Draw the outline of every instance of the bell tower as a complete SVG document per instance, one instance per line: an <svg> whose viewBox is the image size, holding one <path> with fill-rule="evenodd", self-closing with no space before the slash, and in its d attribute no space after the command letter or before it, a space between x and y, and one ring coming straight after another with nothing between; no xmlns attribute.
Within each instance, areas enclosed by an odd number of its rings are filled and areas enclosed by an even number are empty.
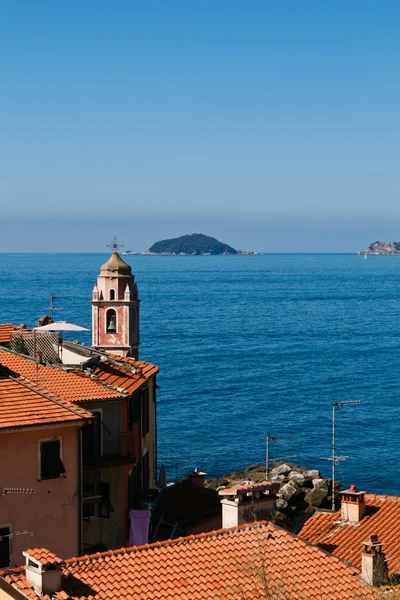
<svg viewBox="0 0 400 600"><path fill-rule="evenodd" d="M139 307L138 290L132 272L131 266L124 262L117 252L113 252L108 261L102 266L92 293L92 344L95 348L123 356L128 356L138 359L138 352L140 336L139 325Z"/></svg>

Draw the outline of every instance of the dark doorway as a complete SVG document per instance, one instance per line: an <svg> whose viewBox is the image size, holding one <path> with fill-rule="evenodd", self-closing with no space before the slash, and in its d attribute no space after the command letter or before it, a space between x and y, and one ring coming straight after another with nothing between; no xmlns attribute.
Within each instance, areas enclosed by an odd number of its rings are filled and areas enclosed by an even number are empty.
<svg viewBox="0 0 400 600"><path fill-rule="evenodd" d="M0 567L10 567L10 537L8 537L11 533L10 527L2 527L0 530Z"/></svg>

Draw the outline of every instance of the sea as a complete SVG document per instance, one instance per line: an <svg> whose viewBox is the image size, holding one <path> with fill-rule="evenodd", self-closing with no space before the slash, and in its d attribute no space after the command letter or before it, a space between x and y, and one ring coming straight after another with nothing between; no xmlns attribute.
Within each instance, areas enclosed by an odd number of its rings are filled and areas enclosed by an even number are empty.
<svg viewBox="0 0 400 600"><path fill-rule="evenodd" d="M198 467L212 478L265 461L267 435L276 439L270 442L270 457L320 470L325 477L331 474L332 402L361 402L335 408L335 454L340 457L335 472L343 487L353 484L371 493L400 494L400 380L400 256L360 256L345 254L266 254L254 256L154 256L132 255L123 257L133 268L141 300L141 359L158 364L158 464L165 464L168 480L173 480ZM35 326L37 319L48 312L50 294L55 294L56 318L91 328L91 294L101 264L107 260L108 254L17 254L0 254L0 321ZM90 345L92 334L84 332L71 338Z"/></svg>

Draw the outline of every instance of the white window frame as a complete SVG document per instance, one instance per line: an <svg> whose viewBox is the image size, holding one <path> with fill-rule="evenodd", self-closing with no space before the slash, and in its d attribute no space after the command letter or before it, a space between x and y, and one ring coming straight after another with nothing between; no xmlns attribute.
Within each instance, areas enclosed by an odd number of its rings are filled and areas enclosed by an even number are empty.
<svg viewBox="0 0 400 600"><path fill-rule="evenodd" d="M41 467L41 444L44 442L54 441L59 440L60 442L60 458L64 465L63 454L63 440L62 436L50 436L52 437L44 438L40 438L38 441L38 472L39 474L38 481L50 481L50 479L44 478L46 479L42 479ZM53 479L63 479L63 475L58 478L50 478Z"/></svg>

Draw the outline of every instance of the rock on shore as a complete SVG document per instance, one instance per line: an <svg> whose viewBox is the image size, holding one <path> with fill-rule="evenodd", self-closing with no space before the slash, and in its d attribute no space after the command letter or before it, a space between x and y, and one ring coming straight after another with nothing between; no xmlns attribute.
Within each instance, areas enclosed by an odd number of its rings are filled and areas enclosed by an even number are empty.
<svg viewBox="0 0 400 600"><path fill-rule="evenodd" d="M282 517L294 518L300 512L308 514L313 512L317 508L331 508L332 498L332 489L331 480L322 476L318 470L311 470L289 463L277 463L269 472L269 480L279 482L280 488L277 494L277 510L282 513ZM247 480L253 481L257 483L266 480L265 466L253 464L246 467L244 472L232 472L218 479L206 482L206 486L216 490L239 484ZM335 482L335 497L340 487L340 482Z"/></svg>

